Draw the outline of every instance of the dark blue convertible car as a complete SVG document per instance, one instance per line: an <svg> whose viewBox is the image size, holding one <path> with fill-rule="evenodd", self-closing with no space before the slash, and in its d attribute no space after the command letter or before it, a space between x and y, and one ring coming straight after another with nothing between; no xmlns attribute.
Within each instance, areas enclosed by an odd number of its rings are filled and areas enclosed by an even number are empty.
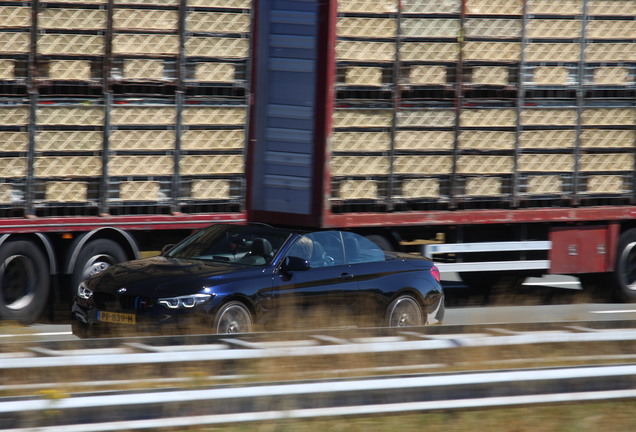
<svg viewBox="0 0 636 432"><path fill-rule="evenodd" d="M81 283L77 290L72 308L73 333L81 337L121 334L228 333L250 332L258 330L330 327L344 325L369 326L421 326L441 323L444 313L444 296L439 280L439 272L431 260L418 256L384 251L365 237L346 231L319 231L306 233L255 224L247 225L220 224L211 226L192 235L159 256L115 265Z"/></svg>

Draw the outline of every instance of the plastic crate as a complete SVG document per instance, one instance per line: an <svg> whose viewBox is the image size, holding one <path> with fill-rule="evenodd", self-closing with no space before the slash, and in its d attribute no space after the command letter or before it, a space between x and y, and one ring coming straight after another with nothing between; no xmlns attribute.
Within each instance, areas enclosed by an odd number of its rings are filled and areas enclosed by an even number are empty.
<svg viewBox="0 0 636 432"><path fill-rule="evenodd" d="M119 199L125 201L156 201L165 200L166 198L161 192L160 182L155 181L125 181L120 183L119 188Z"/></svg>
<svg viewBox="0 0 636 432"><path fill-rule="evenodd" d="M109 150L114 151L150 151L171 150L175 148L176 134L173 130L116 130L111 133L109 143Z"/></svg>
<svg viewBox="0 0 636 432"><path fill-rule="evenodd" d="M567 149L574 148L576 144L576 130L534 130L532 131L522 131L519 137L519 147L523 149Z"/></svg>
<svg viewBox="0 0 636 432"><path fill-rule="evenodd" d="M28 132L4 131L0 131L0 143L3 143L0 147L0 152L25 152L28 150L29 136Z"/></svg>
<svg viewBox="0 0 636 432"><path fill-rule="evenodd" d="M14 192L13 185L9 183L0 183L0 204L10 204L14 203L16 197Z"/></svg>
<svg viewBox="0 0 636 432"><path fill-rule="evenodd" d="M405 131L401 130L396 132L395 137L395 150L418 151L424 150L429 151L436 151L452 150L454 147L455 133L451 131Z"/></svg>
<svg viewBox="0 0 636 432"><path fill-rule="evenodd" d="M191 185L190 198L194 200L219 200L228 199L231 197L230 192L230 181L225 179L202 179L200 180L193 180Z"/></svg>
<svg viewBox="0 0 636 432"><path fill-rule="evenodd" d="M246 107L190 107L183 110L183 123L186 125L227 125L229 126L244 125L247 119Z"/></svg>
<svg viewBox="0 0 636 432"><path fill-rule="evenodd" d="M0 157L0 178L21 178L26 177L27 171L27 157Z"/></svg>
<svg viewBox="0 0 636 432"><path fill-rule="evenodd" d="M526 47L525 51L526 61L529 62L578 62L580 59L580 51L581 47L579 43L529 43Z"/></svg>
<svg viewBox="0 0 636 432"><path fill-rule="evenodd" d="M557 20L537 19L532 19L527 21L526 30L526 36L531 39L536 38L563 39L572 39L581 37L582 25L582 21L578 20L569 20L561 19Z"/></svg>
<svg viewBox="0 0 636 432"><path fill-rule="evenodd" d="M383 83L383 70L379 67L359 67L350 67L346 68L345 77L345 84L355 86L381 86Z"/></svg>
<svg viewBox="0 0 636 432"><path fill-rule="evenodd" d="M432 199L440 197L440 187L439 180L435 178L424 178L422 179L406 179L401 182L401 197L408 199L428 198Z"/></svg>
<svg viewBox="0 0 636 432"><path fill-rule="evenodd" d="M622 86L634 84L634 78L627 67L615 66L600 66L593 69L593 83L597 85L617 85Z"/></svg>
<svg viewBox="0 0 636 432"><path fill-rule="evenodd" d="M104 54L104 36L87 34L60 34L46 33L38 35L37 46L38 54L45 55L70 55L93 56L100 56Z"/></svg>
<svg viewBox="0 0 636 432"><path fill-rule="evenodd" d="M519 156L518 163L518 170L522 172L572 172L574 168L574 156L570 154L523 154Z"/></svg>
<svg viewBox="0 0 636 432"><path fill-rule="evenodd" d="M45 200L51 202L60 202L64 203L75 202L85 202L87 199L87 192L88 186L86 182L45 182Z"/></svg>
<svg viewBox="0 0 636 432"><path fill-rule="evenodd" d="M528 13L531 14L560 15L578 15L582 13L583 7L583 0L528 0L527 5Z"/></svg>
<svg viewBox="0 0 636 432"><path fill-rule="evenodd" d="M195 80L201 82L231 82L235 81L235 65L231 63L222 63L200 62L195 65Z"/></svg>
<svg viewBox="0 0 636 432"><path fill-rule="evenodd" d="M336 128L365 128L380 127L387 128L391 127L393 115L392 111L388 110L353 109L352 109L339 109L334 111L333 118L333 126Z"/></svg>
<svg viewBox="0 0 636 432"><path fill-rule="evenodd" d="M516 127L517 115L514 109L501 108L503 109L466 109L461 112L461 127Z"/></svg>
<svg viewBox="0 0 636 432"><path fill-rule="evenodd" d="M373 14L395 13L398 9L398 0L338 0L338 13L366 13Z"/></svg>
<svg viewBox="0 0 636 432"><path fill-rule="evenodd" d="M80 106L38 106L37 111L37 116L38 124L42 126L51 126L55 125L64 126L102 126L104 122L104 111L103 107Z"/></svg>
<svg viewBox="0 0 636 432"><path fill-rule="evenodd" d="M540 66L533 69L533 85L557 85L562 86L575 83L576 77L572 77L570 74L570 68L561 66Z"/></svg>
<svg viewBox="0 0 636 432"><path fill-rule="evenodd" d="M636 108L587 108L583 110L582 120L583 125L608 126L634 126L636 123Z"/></svg>
<svg viewBox="0 0 636 432"><path fill-rule="evenodd" d="M357 17L339 17L337 21L337 36L342 37L369 38L394 38L397 34L397 21L393 18L379 18Z"/></svg>
<svg viewBox="0 0 636 432"><path fill-rule="evenodd" d="M400 127L452 127L455 125L456 117L455 111L451 109L405 109L397 111L397 125Z"/></svg>
<svg viewBox="0 0 636 432"><path fill-rule="evenodd" d="M177 11L165 10L139 9L115 9L113 12L113 28L116 30L135 30L139 31L150 30L160 30L167 31L176 30L178 26L179 16Z"/></svg>
<svg viewBox="0 0 636 432"><path fill-rule="evenodd" d="M464 26L464 32L466 37L483 38L520 38L522 35L522 28L523 22L519 19L503 19L481 18L466 18Z"/></svg>
<svg viewBox="0 0 636 432"><path fill-rule="evenodd" d="M161 60L128 59L123 61L123 78L133 80L161 80L165 79L163 60Z"/></svg>
<svg viewBox="0 0 636 432"><path fill-rule="evenodd" d="M174 106L166 107L140 106L129 106L127 107L122 106L112 109L111 118L112 125L173 125L176 120L176 110Z"/></svg>
<svg viewBox="0 0 636 432"><path fill-rule="evenodd" d="M553 109L548 108L544 109L526 109L521 111L521 123L525 126L576 126L577 122L577 113L576 109Z"/></svg>
<svg viewBox="0 0 636 432"><path fill-rule="evenodd" d="M415 38L421 37L432 38L457 38L461 33L461 22L459 19L445 18L403 18L400 23L400 35L404 37Z"/></svg>
<svg viewBox="0 0 636 432"><path fill-rule="evenodd" d="M241 59L249 57L249 40L245 38L203 37L188 37L185 46L187 56L196 57L234 58L239 58Z"/></svg>
<svg viewBox="0 0 636 432"><path fill-rule="evenodd" d="M513 150L515 145L516 136L515 132L489 131L479 131L461 131L458 140L458 148L464 150L498 151L503 150Z"/></svg>
<svg viewBox="0 0 636 432"><path fill-rule="evenodd" d="M466 14L492 15L521 15L523 12L523 0L466 0Z"/></svg>
<svg viewBox="0 0 636 432"><path fill-rule="evenodd" d="M31 24L31 7L9 6L0 6L0 29L5 28L30 28Z"/></svg>
<svg viewBox="0 0 636 432"><path fill-rule="evenodd" d="M0 118L2 118L2 124L5 126L26 126L29 121L29 111L28 107L24 106L0 106Z"/></svg>
<svg viewBox="0 0 636 432"><path fill-rule="evenodd" d="M347 200L374 199L378 199L378 182L373 180L343 180L338 183L338 196L340 199Z"/></svg>
<svg viewBox="0 0 636 432"><path fill-rule="evenodd" d="M586 25L586 37L589 39L636 39L636 21L630 20L589 20Z"/></svg>
<svg viewBox="0 0 636 432"><path fill-rule="evenodd" d="M464 190L464 194L467 196L476 196L485 197L502 196L502 179L498 177L469 177L465 179Z"/></svg>
<svg viewBox="0 0 636 432"><path fill-rule="evenodd" d="M545 175L543 176L528 176L526 180L526 193L532 195L555 195L563 193L563 181L561 175Z"/></svg>
<svg viewBox="0 0 636 432"><path fill-rule="evenodd" d="M388 175L390 171L390 161L388 157L382 156L333 156L330 162L331 172L332 176L363 176Z"/></svg>
<svg viewBox="0 0 636 432"><path fill-rule="evenodd" d="M477 155L463 155L457 158L457 165L456 169L458 174L511 174L514 167L514 158L511 156Z"/></svg>
<svg viewBox="0 0 636 432"><path fill-rule="evenodd" d="M0 59L0 80L14 80L17 78L15 72L15 61L11 59Z"/></svg>
<svg viewBox="0 0 636 432"><path fill-rule="evenodd" d="M384 151L389 151L391 147L391 135L387 132L335 132L332 137L331 146L332 151L348 152L355 151L361 152Z"/></svg>
<svg viewBox="0 0 636 432"><path fill-rule="evenodd" d="M222 154L220 155L186 155L181 157L180 162L180 171L182 175L211 175L244 174L244 163L242 155L230 155Z"/></svg>
<svg viewBox="0 0 636 432"><path fill-rule="evenodd" d="M412 85L444 85L448 84L447 70L447 66L440 66L414 65L409 68L408 75L408 83Z"/></svg>
<svg viewBox="0 0 636 432"><path fill-rule="evenodd" d="M459 43L445 42L405 42L400 45L399 53L401 61L417 61L440 62L453 62L457 61L459 57L460 47Z"/></svg>
<svg viewBox="0 0 636 432"><path fill-rule="evenodd" d="M510 73L509 68L500 66L480 66L472 68L471 79L471 84L478 85L485 85L506 86L510 85Z"/></svg>
<svg viewBox="0 0 636 432"><path fill-rule="evenodd" d="M581 132L580 139L580 146L583 148L632 148L636 140L636 131L632 130L616 130L610 129L606 130L598 129L586 129Z"/></svg>
<svg viewBox="0 0 636 432"><path fill-rule="evenodd" d="M379 62L392 62L395 58L395 44L392 42L380 42L358 41L347 41L339 40L336 44L336 59L342 61L356 61Z"/></svg>
<svg viewBox="0 0 636 432"><path fill-rule="evenodd" d="M595 175L586 177L585 188L582 192L588 194L613 194L630 193L629 189L626 185L624 176L618 175Z"/></svg>
<svg viewBox="0 0 636 432"><path fill-rule="evenodd" d="M126 177L131 176L169 176L173 174L174 168L174 158L170 155L115 155L110 158L108 166L110 176Z"/></svg>
<svg viewBox="0 0 636 432"><path fill-rule="evenodd" d="M103 147L103 132L99 131L51 131L45 130L38 131L35 139L37 152L73 152L88 151L95 152L100 151Z"/></svg>
<svg viewBox="0 0 636 432"><path fill-rule="evenodd" d="M520 60L521 52L521 44L516 42L497 42L475 41L465 41L463 52L465 61L509 62L517 62Z"/></svg>
<svg viewBox="0 0 636 432"><path fill-rule="evenodd" d="M590 43L586 45L585 53L586 61L589 62L633 62L636 57L636 44L628 42L621 43Z"/></svg>
<svg viewBox="0 0 636 432"><path fill-rule="evenodd" d="M602 16L606 15L611 16L632 16L636 15L636 3L632 0L587 0L587 12L589 16Z"/></svg>
<svg viewBox="0 0 636 432"><path fill-rule="evenodd" d="M24 54L29 52L30 46L30 34L26 32L2 32L0 35L0 54Z"/></svg>
<svg viewBox="0 0 636 432"><path fill-rule="evenodd" d="M400 175L443 175L452 173L453 156L445 155L410 155L408 156L396 156L394 160L394 173Z"/></svg>
<svg viewBox="0 0 636 432"><path fill-rule="evenodd" d="M188 130L184 131L181 137L181 150L217 150L242 149L245 145L245 134L243 130Z"/></svg>
<svg viewBox="0 0 636 432"><path fill-rule="evenodd" d="M461 0L401 0L402 9L402 13L407 14L459 14L461 11Z"/></svg>
<svg viewBox="0 0 636 432"><path fill-rule="evenodd" d="M54 60L49 62L48 78L54 80L72 80L89 81L91 78L91 62L84 60Z"/></svg>
<svg viewBox="0 0 636 432"><path fill-rule="evenodd" d="M231 8L250 9L253 0L188 0L188 7L204 7L227 8ZM180 0L170 0L178 4ZM163 1L161 0L153 0L156 1Z"/></svg>
<svg viewBox="0 0 636 432"><path fill-rule="evenodd" d="M187 15L187 31L192 32L221 33L235 33L233 34L249 33L250 29L250 15L245 13L213 12L202 12L190 11Z"/></svg>
<svg viewBox="0 0 636 432"><path fill-rule="evenodd" d="M114 54L123 55L150 55L154 56L169 55L177 55L179 50L179 37L176 35L150 34L114 34L112 43Z"/></svg>
<svg viewBox="0 0 636 432"><path fill-rule="evenodd" d="M76 30L102 30L107 28L107 12L101 9L44 8L38 12L38 25L39 29L53 29Z"/></svg>
<svg viewBox="0 0 636 432"><path fill-rule="evenodd" d="M76 4L81 5L79 4L93 5L104 4L108 3L108 0L48 0L45 2L50 3L57 3ZM130 0L131 2L135 0ZM171 0L166 0L169 1Z"/></svg>
<svg viewBox="0 0 636 432"><path fill-rule="evenodd" d="M631 153L612 153L608 154L584 154L580 155L579 164L579 170L585 172L618 171L627 171L632 172L634 169L634 155Z"/></svg>
<svg viewBox="0 0 636 432"><path fill-rule="evenodd" d="M102 161L100 156L47 156L45 157L36 157L33 168L35 177L43 178L58 177L70 178L95 177L101 175L102 169Z"/></svg>

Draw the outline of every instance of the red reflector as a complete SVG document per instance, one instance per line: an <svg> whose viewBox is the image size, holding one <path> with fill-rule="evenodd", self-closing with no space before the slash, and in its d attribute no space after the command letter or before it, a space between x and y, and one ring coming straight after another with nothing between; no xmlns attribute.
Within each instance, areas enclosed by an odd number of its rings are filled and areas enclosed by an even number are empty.
<svg viewBox="0 0 636 432"><path fill-rule="evenodd" d="M440 272L438 268L437 267L433 265L430 270L431 273L435 279L439 282L440 282L441 278Z"/></svg>

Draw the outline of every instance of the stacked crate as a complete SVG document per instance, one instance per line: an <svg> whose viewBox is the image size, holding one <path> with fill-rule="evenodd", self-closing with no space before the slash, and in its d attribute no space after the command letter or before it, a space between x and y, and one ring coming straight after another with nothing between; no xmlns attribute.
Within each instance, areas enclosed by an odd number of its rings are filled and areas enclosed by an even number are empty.
<svg viewBox="0 0 636 432"><path fill-rule="evenodd" d="M336 201L359 202L382 202L387 196L388 180L391 173L391 133L393 122L392 106L395 87L395 71L398 1L394 0L340 0L338 4L336 55L336 65L337 107L333 115L332 157L330 163L332 179L332 196Z"/></svg>
<svg viewBox="0 0 636 432"><path fill-rule="evenodd" d="M0 141L2 145L0 149L0 208L24 205L25 193L25 179L27 174L28 158L28 136L27 127L29 120L29 106L17 103L0 106L0 116L3 120L0 129Z"/></svg>
<svg viewBox="0 0 636 432"><path fill-rule="evenodd" d="M32 24L31 17L31 7L30 2L2 2L0 4L0 94L14 96L23 96L27 94L26 83L28 64L28 56L30 40L30 33Z"/></svg>

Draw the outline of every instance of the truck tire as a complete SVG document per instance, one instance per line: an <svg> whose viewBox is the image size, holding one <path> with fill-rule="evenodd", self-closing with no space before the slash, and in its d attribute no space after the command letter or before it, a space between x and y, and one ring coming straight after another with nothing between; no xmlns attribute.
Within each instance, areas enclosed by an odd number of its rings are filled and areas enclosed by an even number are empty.
<svg viewBox="0 0 636 432"><path fill-rule="evenodd" d="M40 316L49 299L51 284L48 261L40 248L32 242L27 240L11 240L0 246L0 319L7 320L13 320L24 323L32 323Z"/></svg>
<svg viewBox="0 0 636 432"><path fill-rule="evenodd" d="M366 238L374 243L378 246L383 250L389 252L395 251L395 249L389 240L385 237L381 235L373 234L369 235L367 235Z"/></svg>
<svg viewBox="0 0 636 432"><path fill-rule="evenodd" d="M121 245L110 239L96 239L89 242L83 246L79 254L73 269L71 280L71 287L74 294L79 284L94 274L98 273L115 264L129 260Z"/></svg>
<svg viewBox="0 0 636 432"><path fill-rule="evenodd" d="M625 302L636 302L636 229L631 229L622 233L619 237L614 271L611 276L614 283L614 293L618 300Z"/></svg>

